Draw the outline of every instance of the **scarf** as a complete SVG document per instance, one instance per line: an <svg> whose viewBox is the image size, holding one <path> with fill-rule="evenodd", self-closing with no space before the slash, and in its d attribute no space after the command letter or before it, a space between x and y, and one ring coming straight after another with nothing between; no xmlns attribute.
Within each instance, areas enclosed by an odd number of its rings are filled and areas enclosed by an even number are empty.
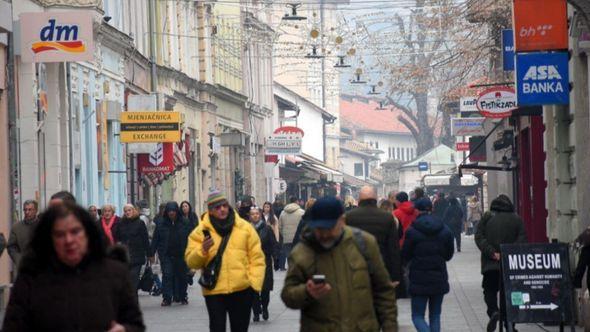
<svg viewBox="0 0 590 332"><path fill-rule="evenodd" d="M108 224L105 219L106 218L101 218L102 229L109 240L109 244L114 244L114 239L112 233L112 229L114 225L116 217L117 216L113 216L108 222Z"/></svg>
<svg viewBox="0 0 590 332"><path fill-rule="evenodd" d="M227 219L223 220L218 219L211 215L209 215L211 223L213 227L218 234L223 237L229 234L233 228L233 227L235 223L235 214L233 210L234 209L230 209L229 214Z"/></svg>

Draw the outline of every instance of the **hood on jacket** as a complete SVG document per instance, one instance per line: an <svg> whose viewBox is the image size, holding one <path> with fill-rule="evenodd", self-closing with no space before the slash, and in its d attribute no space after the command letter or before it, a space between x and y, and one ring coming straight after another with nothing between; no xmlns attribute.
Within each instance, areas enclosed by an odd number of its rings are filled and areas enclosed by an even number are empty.
<svg viewBox="0 0 590 332"><path fill-rule="evenodd" d="M430 214L420 214L412 225L413 228L424 234L429 235L433 235L439 233L443 229L444 225L442 221L434 215Z"/></svg>
<svg viewBox="0 0 590 332"><path fill-rule="evenodd" d="M497 212L506 212L511 213L515 211L514 206L510 199L505 195L499 195L498 197L494 199L491 203L490 210Z"/></svg>
<svg viewBox="0 0 590 332"><path fill-rule="evenodd" d="M413 215L415 212L414 204L412 202L408 201L404 202L397 208L406 215Z"/></svg>
<svg viewBox="0 0 590 332"><path fill-rule="evenodd" d="M291 203L287 205L286 205L283 211L284 211L287 213L291 214L301 209L301 207L296 203Z"/></svg>
<svg viewBox="0 0 590 332"><path fill-rule="evenodd" d="M173 201L171 201L167 203L164 211L164 218L169 221L168 214L171 211L176 211L177 213L177 219L183 218L182 217L182 212L177 202Z"/></svg>

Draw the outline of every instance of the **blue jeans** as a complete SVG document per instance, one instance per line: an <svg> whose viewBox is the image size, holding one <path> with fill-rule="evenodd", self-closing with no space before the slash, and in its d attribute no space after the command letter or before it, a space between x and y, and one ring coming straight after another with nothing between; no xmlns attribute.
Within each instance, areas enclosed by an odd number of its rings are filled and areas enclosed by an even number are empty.
<svg viewBox="0 0 590 332"><path fill-rule="evenodd" d="M412 320L414 325L418 332L440 332L441 328L440 315L441 315L442 305L444 295L436 295L432 296L413 296L411 299ZM428 304L429 314L429 319L430 327L425 320L426 305Z"/></svg>

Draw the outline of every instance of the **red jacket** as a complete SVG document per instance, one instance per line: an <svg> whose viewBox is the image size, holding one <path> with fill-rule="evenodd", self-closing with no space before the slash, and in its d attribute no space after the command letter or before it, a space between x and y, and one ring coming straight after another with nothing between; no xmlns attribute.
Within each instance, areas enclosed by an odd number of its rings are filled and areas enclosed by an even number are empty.
<svg viewBox="0 0 590 332"><path fill-rule="evenodd" d="M402 247L405 239L406 233L409 228L416 219L418 215L418 211L414 207L413 203L409 201L404 202L394 211L394 215L399 221L402 226L403 231L403 235L400 241L400 247Z"/></svg>

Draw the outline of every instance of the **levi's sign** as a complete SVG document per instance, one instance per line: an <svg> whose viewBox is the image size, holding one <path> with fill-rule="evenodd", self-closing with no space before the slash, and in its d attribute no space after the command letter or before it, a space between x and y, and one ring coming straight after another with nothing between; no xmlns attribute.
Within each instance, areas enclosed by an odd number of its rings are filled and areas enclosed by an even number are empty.
<svg viewBox="0 0 590 332"><path fill-rule="evenodd" d="M569 257L567 244L511 244L501 245L501 258L505 295L507 319L510 323L564 322L572 319L572 285L570 277Z"/></svg>
<svg viewBox="0 0 590 332"><path fill-rule="evenodd" d="M23 13L20 15L21 37L21 58L23 62L56 62L79 61L90 61L94 58L93 35L93 17L91 12L87 11L67 11L65 12L51 12Z"/></svg>
<svg viewBox="0 0 590 332"><path fill-rule="evenodd" d="M481 117L476 118L451 118L452 135L457 136L484 136L486 135L484 127L485 118Z"/></svg>
<svg viewBox="0 0 590 332"><path fill-rule="evenodd" d="M514 89L507 87L496 87L483 91L480 95L477 101L477 106L480 112L484 117L491 118L502 118L509 117L512 113L513 110L517 108L516 95Z"/></svg>
<svg viewBox="0 0 590 332"><path fill-rule="evenodd" d="M568 52L556 52L554 53L529 53L517 55L517 68L516 72L517 88L517 98L519 106L534 105L561 104L569 104L569 77L568 56Z"/></svg>
<svg viewBox="0 0 590 332"><path fill-rule="evenodd" d="M121 115L120 141L123 143L146 143L169 142L178 142L181 140L180 121L180 116L179 112L169 112L122 112Z"/></svg>

